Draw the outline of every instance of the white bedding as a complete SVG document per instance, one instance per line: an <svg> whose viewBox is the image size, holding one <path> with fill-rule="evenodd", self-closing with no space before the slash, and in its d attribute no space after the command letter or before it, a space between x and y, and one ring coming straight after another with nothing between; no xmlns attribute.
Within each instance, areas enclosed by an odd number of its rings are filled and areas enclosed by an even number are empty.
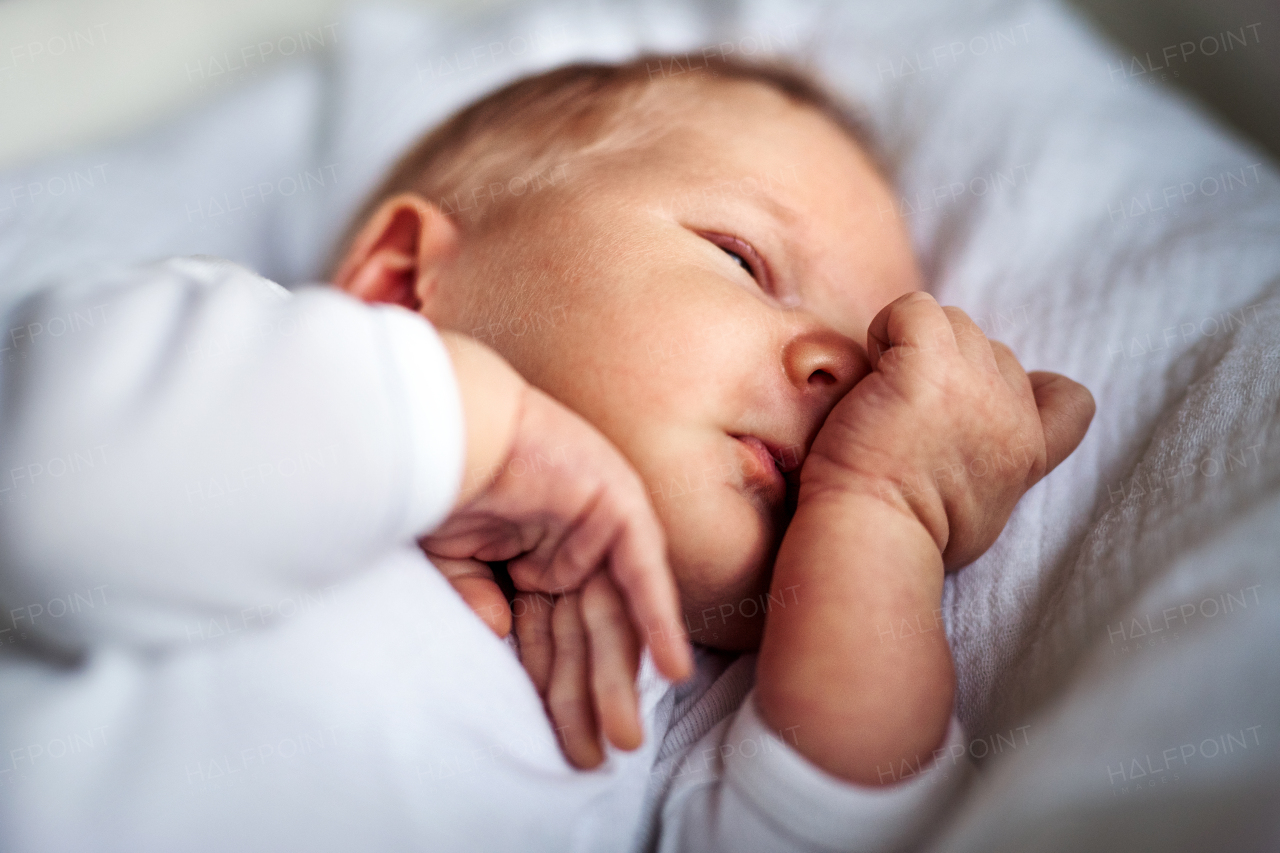
<svg viewBox="0 0 1280 853"><path fill-rule="evenodd" d="M585 2L546 3L502 22L447 20L420 12L363 10L340 23L336 53L282 70L126 144L0 176L0 282L5 300L87 267L193 253L230 257L288 285L317 277L346 218L401 147L452 108L527 69L583 57L623 58L640 48L683 51L710 42L744 53L763 45L812 58L842 92L863 102L900 188L896 214L908 222L934 294L974 315L989 334L1010 344L1028 368L1059 370L1086 384L1099 402L1095 422L1077 453L1025 498L994 549L947 584L943 609L960 673L959 711L984 772L935 844L938 850L1266 849L1280 843L1280 672L1268 661L1280 630L1276 413L1280 398L1280 183L1274 165L1179 97L1115 70L1125 63L1052 2L909 0L897 3L606 4Z"/></svg>

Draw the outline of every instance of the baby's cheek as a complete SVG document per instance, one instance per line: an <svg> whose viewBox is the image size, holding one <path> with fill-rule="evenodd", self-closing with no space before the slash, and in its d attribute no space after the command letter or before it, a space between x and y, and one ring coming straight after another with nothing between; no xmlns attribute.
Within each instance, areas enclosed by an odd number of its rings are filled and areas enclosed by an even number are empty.
<svg viewBox="0 0 1280 853"><path fill-rule="evenodd" d="M703 494L732 486L741 475L741 470L731 463L706 463L686 466L670 466L665 469L650 474L645 479L653 505L660 515L666 510L676 513L688 510L691 504L697 503Z"/></svg>
<svg viewBox="0 0 1280 853"><path fill-rule="evenodd" d="M669 555L691 641L725 649L755 648L767 609L769 571L776 548L772 534L753 507L736 490L723 486L713 491L688 493L683 501L671 501L659 516L667 532Z"/></svg>

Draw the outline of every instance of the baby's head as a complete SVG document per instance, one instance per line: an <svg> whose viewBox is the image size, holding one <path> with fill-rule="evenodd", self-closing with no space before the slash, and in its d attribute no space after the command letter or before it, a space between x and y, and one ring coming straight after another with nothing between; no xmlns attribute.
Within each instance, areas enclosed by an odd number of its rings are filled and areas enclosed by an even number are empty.
<svg viewBox="0 0 1280 853"><path fill-rule="evenodd" d="M421 312L437 326L473 335L500 352L525 378L589 420L621 450L645 481L665 533L692 641L726 649L753 649L759 641L774 556L794 504L799 466L831 407L869 370L864 348L868 326L881 307L921 284L905 231L893 211L892 196L853 124L821 90L793 71L718 61L699 74L652 56L622 65L576 65L523 79L475 103L426 137L400 162L356 222L334 281L364 299L396 302Z"/></svg>

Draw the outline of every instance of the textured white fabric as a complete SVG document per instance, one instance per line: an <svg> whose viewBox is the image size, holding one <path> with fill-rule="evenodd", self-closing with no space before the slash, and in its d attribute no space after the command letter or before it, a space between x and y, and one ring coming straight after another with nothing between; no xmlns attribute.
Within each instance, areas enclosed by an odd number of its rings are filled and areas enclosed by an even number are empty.
<svg viewBox="0 0 1280 853"><path fill-rule="evenodd" d="M462 413L448 355L425 319L397 307L370 307L327 287L289 292L233 264L180 259L40 291L3 313L13 350L0 368L0 471L0 600L34 611L9 615L7 627L74 651L103 641L146 649L185 644L192 620L235 614L342 579L356 568L437 525L448 512L461 479L461 455L435 451L462 445ZM64 619L34 613L40 603L101 586L112 605Z"/></svg>
<svg viewBox="0 0 1280 853"><path fill-rule="evenodd" d="M953 717L945 740L934 753L932 762L883 768L884 787L870 788L838 781L803 758L795 747L802 735L798 730L773 731L761 721L754 698L755 654L744 655L729 663L730 656L699 650L697 678L672 690L658 707L657 730L667 729L652 774L638 849L676 853L680 851L880 851L905 849L926 835L966 781L972 766L962 728Z"/></svg>
<svg viewBox="0 0 1280 853"><path fill-rule="evenodd" d="M109 644L98 645L65 669L33 656L27 643L0 649L0 781L0 814L7 851L280 851L411 851L624 850L631 838L651 751L615 759L609 770L583 775L565 764L534 688L508 648L479 621L417 549L402 548L367 564L350 577L311 592L275 599L269 620L256 612L202 620L183 646L147 655Z"/></svg>
<svg viewBox="0 0 1280 853"><path fill-rule="evenodd" d="M1276 283L1280 275L1280 186L1273 165L1182 97L1150 82L1147 61L1104 48L1071 16L1046 0L851 2L816 3L746 0L740 4L546 3L498 21L451 21L423 13L363 11L341 23L337 55L269 77L139 141L0 177L0 272L9 298L86 265L200 252L230 257L285 283L312 280L357 201L405 144L451 108L524 70L582 56L621 57L640 47L671 50L712 42L743 53L771 48L811 58L840 92L862 103L899 188L894 211L909 225L932 292L972 314L989 334L1010 344L1028 367L1061 371L1087 384L1098 400L1098 416L1077 454L1023 500L995 548L948 583L943 612L959 670L959 716L972 737L969 753L986 765L937 850L1131 850L1146 838L1155 849L1195 849L1207 843L1264 850L1275 833L1278 745L1266 723L1280 718L1276 671L1261 657L1277 635L1275 552ZM1123 760L1246 729L1262 723L1258 743L1185 768L1178 780L1124 795L1122 780L1107 773ZM1189 606L1196 612L1158 634L1137 635L1133 626ZM75 173L75 191L53 196L53 179ZM305 193L282 181L311 174Z"/></svg>
<svg viewBox="0 0 1280 853"><path fill-rule="evenodd" d="M989 334L1010 344L1028 368L1062 371L1088 386L1099 404L1095 422L1076 455L1024 498L994 549L948 582L943 609L959 675L959 713L972 737L970 754L991 766L930 848L941 851L1273 849L1280 832L1280 742L1269 734L1280 715L1280 681L1264 650L1280 632L1274 563L1257 552L1276 549L1276 421L1280 351L1280 185L1273 164L1169 90L1149 85L1144 63L1098 46L1078 23L1050 3L905 4L877 11L846 5L827 22L823 67L865 101L899 185L895 214L907 219L934 294L969 311ZM1191 743L1205 750L1160 770L1160 755Z"/></svg>

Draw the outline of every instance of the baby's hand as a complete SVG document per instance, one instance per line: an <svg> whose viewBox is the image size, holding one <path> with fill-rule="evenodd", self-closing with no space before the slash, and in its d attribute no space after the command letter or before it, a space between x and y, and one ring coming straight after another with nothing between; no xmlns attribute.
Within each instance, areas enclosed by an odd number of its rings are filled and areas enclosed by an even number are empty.
<svg viewBox="0 0 1280 853"><path fill-rule="evenodd" d="M554 598L521 592L513 609L522 662L543 699L567 759L578 768L591 769L604 761L601 733L617 748L628 750L638 747L643 739L635 683L640 647L626 614L622 599L608 575L598 572L577 592Z"/></svg>
<svg viewBox="0 0 1280 853"><path fill-rule="evenodd" d="M872 494L916 516L937 543L947 569L956 569L974 560L994 543L1021 495L1055 467L1080 443L1095 410L1091 394L1081 385L1057 373L1025 372L1007 346L990 340L961 309L940 306L929 294L906 294L881 310L869 327L867 349L872 369L832 410L815 439L801 473L800 500L833 488Z"/></svg>
<svg viewBox="0 0 1280 853"><path fill-rule="evenodd" d="M576 767L589 770L603 762L602 733L617 749L632 750L642 745L642 734L635 683L640 647L621 598L608 575L600 571L590 577L579 592L556 595L520 591L510 606L487 564L474 559L447 559L432 555L432 561L471 608L497 635L505 637L514 628L519 641L520 659L542 699L565 757Z"/></svg>
<svg viewBox="0 0 1280 853"><path fill-rule="evenodd" d="M684 679L692 668L691 652L680 625L677 591L666 560L664 536L640 478L613 445L581 417L526 382L492 350L463 336L444 332L462 394L467 426L467 469L460 497L450 517L420 543L475 611L502 636L510 619L502 610L504 598L484 563L505 561L516 588L529 592L566 593L581 589L590 577L602 570L626 599L621 613L628 614L638 636L648 639L657 669L672 680Z"/></svg>

